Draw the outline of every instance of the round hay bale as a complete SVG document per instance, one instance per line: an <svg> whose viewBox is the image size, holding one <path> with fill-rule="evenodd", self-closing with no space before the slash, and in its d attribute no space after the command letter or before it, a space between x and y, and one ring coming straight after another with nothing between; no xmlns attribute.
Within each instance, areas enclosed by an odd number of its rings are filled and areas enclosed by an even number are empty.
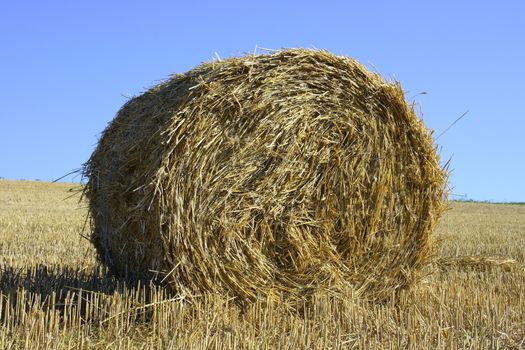
<svg viewBox="0 0 525 350"><path fill-rule="evenodd" d="M176 75L128 101L103 133L98 145L83 171L88 180L85 188L92 219L92 239L101 260L116 275L143 279L157 276L178 293L193 295L207 292L224 294L242 300L254 300L260 297L303 297L319 289L335 292L351 288L372 299L381 298L412 284L429 256L431 233L442 210L445 197L446 174L440 165L431 134L406 102L400 84L387 82L352 59L314 50L289 49L266 55L251 55L203 64L184 74Z"/></svg>

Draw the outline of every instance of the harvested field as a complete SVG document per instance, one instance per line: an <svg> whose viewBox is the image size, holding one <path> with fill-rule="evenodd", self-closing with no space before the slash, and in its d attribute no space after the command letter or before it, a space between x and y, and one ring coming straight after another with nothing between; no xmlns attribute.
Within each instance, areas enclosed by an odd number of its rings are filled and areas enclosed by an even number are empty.
<svg viewBox="0 0 525 350"><path fill-rule="evenodd" d="M75 185L0 180L0 345L1 349L154 349L298 349L525 349L525 274L522 269L525 259L525 206L472 203L451 203L452 209L446 212L436 233L442 241L435 263L425 268L426 276L422 282L402 292L396 302L371 303L350 296L345 300L319 294L302 315L285 311L279 303L254 304L242 312L227 297L211 296L194 299L191 303L175 298L163 287L125 284L110 276L105 268L97 264L96 253L88 240L80 237L87 210L85 202L78 206L79 194L67 190Z"/></svg>

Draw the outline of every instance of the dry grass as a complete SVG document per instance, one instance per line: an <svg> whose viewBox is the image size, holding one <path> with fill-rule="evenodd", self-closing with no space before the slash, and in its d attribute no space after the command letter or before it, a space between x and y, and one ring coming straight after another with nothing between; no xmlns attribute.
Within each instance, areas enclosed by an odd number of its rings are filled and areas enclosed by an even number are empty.
<svg viewBox="0 0 525 350"><path fill-rule="evenodd" d="M443 241L435 263L422 283L401 294L399 301L371 304L350 296L345 301L318 294L311 306L298 312L286 311L279 303L255 304L241 311L227 299L218 296L197 298L191 302L180 300L160 287L125 284L109 276L104 268L97 265L94 249L80 235L87 209L78 207L78 195L66 200L70 185L33 182L0 181L0 349L114 349L233 349L525 349L525 274L521 267L525 261L525 206L464 203L453 203L440 225L438 235Z"/></svg>
<svg viewBox="0 0 525 350"><path fill-rule="evenodd" d="M189 296L212 293L234 297L240 302L264 298L302 302L321 289L344 297L349 288L371 299L382 299L414 283L430 255L430 236L442 211L446 176L440 166L431 135L406 100L399 83L389 83L351 58L316 50L290 49L266 55L250 55L203 64L184 74L176 75L127 102L104 132L96 149L86 165L84 173L88 181L85 188L93 220L92 238L101 260L116 275L150 279L154 273L169 284L175 292Z"/></svg>

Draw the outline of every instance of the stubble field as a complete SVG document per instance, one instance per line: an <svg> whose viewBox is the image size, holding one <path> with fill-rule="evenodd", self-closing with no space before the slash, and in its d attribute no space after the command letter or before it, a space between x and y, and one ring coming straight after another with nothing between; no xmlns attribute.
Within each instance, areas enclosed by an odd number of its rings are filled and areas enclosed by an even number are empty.
<svg viewBox="0 0 525 350"><path fill-rule="evenodd" d="M436 235L440 245L433 263L428 266L424 280L410 290L404 291L398 299L379 304L373 304L349 295L346 300L333 299L326 295L317 295L311 307L295 312L276 304L254 304L242 310L224 296L203 296L188 300L181 300L160 287L145 285L131 285L114 279L97 263L94 250L82 235L87 210L79 200L79 188L72 184L0 180L0 349L305 349L525 349L525 205L510 205L467 203L451 203L451 208L442 219Z"/></svg>

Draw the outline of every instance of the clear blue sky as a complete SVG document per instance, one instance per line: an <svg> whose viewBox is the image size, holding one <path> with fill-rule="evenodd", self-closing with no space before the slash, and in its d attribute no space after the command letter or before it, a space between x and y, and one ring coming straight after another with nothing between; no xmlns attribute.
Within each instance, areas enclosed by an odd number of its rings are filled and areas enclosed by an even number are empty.
<svg viewBox="0 0 525 350"><path fill-rule="evenodd" d="M183 72L218 53L222 57L253 51L256 46L270 48L295 47L323 48L338 54L351 56L386 76L400 80L410 100L414 99L420 104L426 125L439 133L468 109L469 114L438 140L443 160L452 157L451 185L455 194L465 194L471 199L501 201L525 201L525 6L523 1L361 1L279 1L165 1L4 1L0 6L0 176L5 178L52 180L81 166L93 150L100 133L126 100L126 96L138 94L173 72Z"/></svg>

